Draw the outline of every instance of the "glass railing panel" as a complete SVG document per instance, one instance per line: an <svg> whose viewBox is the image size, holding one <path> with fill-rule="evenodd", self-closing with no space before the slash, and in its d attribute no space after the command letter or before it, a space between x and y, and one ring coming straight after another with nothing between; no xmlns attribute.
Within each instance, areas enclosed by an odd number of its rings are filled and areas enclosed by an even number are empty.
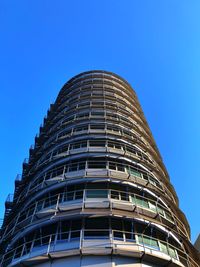
<svg viewBox="0 0 200 267"><path fill-rule="evenodd" d="M147 236L142 235L138 235L137 237L138 239L138 243L149 247L157 250L160 250L158 242L158 240L152 238Z"/></svg>
<svg viewBox="0 0 200 267"><path fill-rule="evenodd" d="M160 242L159 245L161 252L166 253L164 254L168 254L168 249L167 244L166 244L162 242Z"/></svg>
<svg viewBox="0 0 200 267"><path fill-rule="evenodd" d="M177 253L176 249L170 246L168 248L168 254L173 258L178 259Z"/></svg>

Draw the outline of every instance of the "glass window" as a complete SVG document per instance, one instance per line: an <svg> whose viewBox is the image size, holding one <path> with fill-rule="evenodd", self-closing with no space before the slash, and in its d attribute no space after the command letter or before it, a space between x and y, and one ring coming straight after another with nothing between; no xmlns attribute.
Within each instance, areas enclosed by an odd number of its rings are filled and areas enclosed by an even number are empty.
<svg viewBox="0 0 200 267"><path fill-rule="evenodd" d="M90 140L90 146L93 147L105 147L105 141L99 140Z"/></svg>
<svg viewBox="0 0 200 267"><path fill-rule="evenodd" d="M107 198L108 196L108 190L87 190L86 193L86 197L89 198Z"/></svg>
<svg viewBox="0 0 200 267"><path fill-rule="evenodd" d="M119 191L117 191L111 190L111 198L114 199L120 200L118 199L120 199L120 195Z"/></svg>
<svg viewBox="0 0 200 267"><path fill-rule="evenodd" d="M82 199L83 197L83 191L76 191L75 194L75 199Z"/></svg>
<svg viewBox="0 0 200 267"><path fill-rule="evenodd" d="M96 168L97 169L101 169L106 168L106 162L100 161L89 161L88 164L88 168L95 169Z"/></svg>
<svg viewBox="0 0 200 267"><path fill-rule="evenodd" d="M73 222L72 220L71 229L72 230L80 230L81 228L82 223L81 220L74 220Z"/></svg>
<svg viewBox="0 0 200 267"><path fill-rule="evenodd" d="M105 129L105 126L103 125L99 125L93 124L95 125L90 125L90 129L103 130Z"/></svg>
<svg viewBox="0 0 200 267"><path fill-rule="evenodd" d="M78 118L84 118L89 117L89 113L87 112L88 113L84 113L76 115L76 118L80 119Z"/></svg>
<svg viewBox="0 0 200 267"><path fill-rule="evenodd" d="M81 126L74 129L75 132L84 131L84 130L88 130L88 126L86 124L85 126Z"/></svg>
<svg viewBox="0 0 200 267"><path fill-rule="evenodd" d="M74 192L65 192L64 194L63 201L70 201L74 199Z"/></svg>
<svg viewBox="0 0 200 267"><path fill-rule="evenodd" d="M72 221L71 228L71 239L75 239L80 238L81 221Z"/></svg>
<svg viewBox="0 0 200 267"><path fill-rule="evenodd" d="M112 162L109 162L109 169L114 170L116 170L116 164Z"/></svg>
<svg viewBox="0 0 200 267"><path fill-rule="evenodd" d="M125 167L123 165L119 164L117 164L117 170L123 172L125 172Z"/></svg>
<svg viewBox="0 0 200 267"><path fill-rule="evenodd" d="M129 194L125 192L121 192L120 195L121 193L121 200L125 201L129 201Z"/></svg>
<svg viewBox="0 0 200 267"><path fill-rule="evenodd" d="M87 147L87 141L85 141L76 143L70 145L70 149L78 149L83 147Z"/></svg>
<svg viewBox="0 0 200 267"><path fill-rule="evenodd" d="M80 162L78 166L79 170L85 169L85 164L87 163L83 162Z"/></svg>
<svg viewBox="0 0 200 267"><path fill-rule="evenodd" d="M103 117L104 116L104 112L91 112L91 116L99 117Z"/></svg>
<svg viewBox="0 0 200 267"><path fill-rule="evenodd" d="M114 148L115 146L113 142L108 141L108 147Z"/></svg>
<svg viewBox="0 0 200 267"><path fill-rule="evenodd" d="M127 220L125 220L124 223L124 230L127 232L134 232L134 225L133 221Z"/></svg>
<svg viewBox="0 0 200 267"><path fill-rule="evenodd" d="M77 144L71 144L70 147L72 149L76 149L80 148L80 143L75 143Z"/></svg>
<svg viewBox="0 0 200 267"><path fill-rule="evenodd" d="M69 172L77 171L78 169L78 164L76 163L72 164L70 164L68 169L68 173Z"/></svg>
<svg viewBox="0 0 200 267"><path fill-rule="evenodd" d="M121 130L117 127L108 125L107 125L107 130L118 132Z"/></svg>
<svg viewBox="0 0 200 267"><path fill-rule="evenodd" d="M84 230L84 239L105 239L109 238L109 230Z"/></svg>
<svg viewBox="0 0 200 267"><path fill-rule="evenodd" d="M108 143L108 147L111 147L117 149L121 149L122 147L122 146L116 143L112 142L109 141Z"/></svg>
<svg viewBox="0 0 200 267"><path fill-rule="evenodd" d="M123 224L122 220L119 220L112 218L111 222L111 226L114 231L113 232L114 238L117 239L123 239Z"/></svg>
<svg viewBox="0 0 200 267"><path fill-rule="evenodd" d="M109 229L109 222L108 218L86 218L85 223L85 229Z"/></svg>

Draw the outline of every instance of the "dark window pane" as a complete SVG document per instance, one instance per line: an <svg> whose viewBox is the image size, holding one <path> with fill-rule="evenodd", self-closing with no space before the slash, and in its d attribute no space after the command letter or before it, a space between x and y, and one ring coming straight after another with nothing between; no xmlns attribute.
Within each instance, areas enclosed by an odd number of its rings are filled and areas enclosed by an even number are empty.
<svg viewBox="0 0 200 267"><path fill-rule="evenodd" d="M109 222L107 218L98 218L90 219L92 218L87 218L85 222L85 229L108 229L109 227Z"/></svg>
<svg viewBox="0 0 200 267"><path fill-rule="evenodd" d="M105 141L93 140L90 141L90 146L93 147L105 147Z"/></svg>
<svg viewBox="0 0 200 267"><path fill-rule="evenodd" d="M108 196L108 190L87 190L86 195L87 198L107 198Z"/></svg>
<svg viewBox="0 0 200 267"><path fill-rule="evenodd" d="M98 168L96 169L106 168L106 162L96 161L89 161L88 164L88 168L95 168L93 169Z"/></svg>
<svg viewBox="0 0 200 267"><path fill-rule="evenodd" d="M116 170L116 164L112 162L109 162L109 169Z"/></svg>

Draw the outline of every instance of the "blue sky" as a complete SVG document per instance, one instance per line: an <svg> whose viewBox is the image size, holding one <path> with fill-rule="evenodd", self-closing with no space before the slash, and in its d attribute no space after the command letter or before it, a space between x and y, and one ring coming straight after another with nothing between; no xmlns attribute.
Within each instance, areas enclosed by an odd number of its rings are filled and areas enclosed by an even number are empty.
<svg viewBox="0 0 200 267"><path fill-rule="evenodd" d="M40 0L28 1L22 0L14 1L0 0L0 94L1 98L0 111L0 123L1 127L0 136L0 218L3 217L5 199L8 193L12 193L14 189L14 180L17 173L21 173L23 159L28 156L28 151L50 104L54 101L62 85L71 77L83 71L94 69L102 69L115 72L125 78L135 89L151 129L180 200L180 206L188 218L192 232L192 242L196 239L199 232L200 211L199 207L200 201L199 155L200 145L199 141L200 133L200 91L199 87L200 83L200 4L199 0L188 1L184 0L109 0L80 0L66 1Z"/></svg>

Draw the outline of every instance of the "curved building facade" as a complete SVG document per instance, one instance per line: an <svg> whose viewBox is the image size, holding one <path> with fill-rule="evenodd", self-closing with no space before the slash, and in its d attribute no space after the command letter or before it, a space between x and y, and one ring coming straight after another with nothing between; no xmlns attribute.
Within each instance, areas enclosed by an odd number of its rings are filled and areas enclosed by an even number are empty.
<svg viewBox="0 0 200 267"><path fill-rule="evenodd" d="M113 73L102 71L90 71L79 74L67 82L61 90L54 104L50 108L38 135L35 139L35 145L30 150L30 159L24 162L22 177L16 179L14 196L7 199L5 217L1 232L1 266L35 266L39 267L80 266L118 267L161 266L199 267L198 257L194 248L190 242L190 231L188 223L184 215L178 207L178 200L175 192L142 111L135 93L131 87L124 79Z"/></svg>

